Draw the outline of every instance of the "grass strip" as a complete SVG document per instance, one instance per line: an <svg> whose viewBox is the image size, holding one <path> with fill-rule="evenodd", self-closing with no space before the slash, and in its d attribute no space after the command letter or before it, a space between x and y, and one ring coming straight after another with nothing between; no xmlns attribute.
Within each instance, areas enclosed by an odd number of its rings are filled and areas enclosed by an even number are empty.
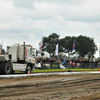
<svg viewBox="0 0 100 100"><path fill-rule="evenodd" d="M39 70L41 69L36 69L33 71L32 72L32 73L45 72L65 72L69 70L74 71L72 72L76 72L89 71L98 71L97 67L96 69L47 69ZM17 71L14 72L17 73L21 73L23 72ZM99 69L100 71L100 68Z"/></svg>

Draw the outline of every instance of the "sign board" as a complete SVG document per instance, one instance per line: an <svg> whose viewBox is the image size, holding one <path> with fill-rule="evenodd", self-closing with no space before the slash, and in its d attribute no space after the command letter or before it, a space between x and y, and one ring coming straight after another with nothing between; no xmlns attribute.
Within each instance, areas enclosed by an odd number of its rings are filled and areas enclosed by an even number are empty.
<svg viewBox="0 0 100 100"><path fill-rule="evenodd" d="M20 64L14 63L13 66L13 70L16 71L16 70L19 71L26 71L27 64Z"/></svg>

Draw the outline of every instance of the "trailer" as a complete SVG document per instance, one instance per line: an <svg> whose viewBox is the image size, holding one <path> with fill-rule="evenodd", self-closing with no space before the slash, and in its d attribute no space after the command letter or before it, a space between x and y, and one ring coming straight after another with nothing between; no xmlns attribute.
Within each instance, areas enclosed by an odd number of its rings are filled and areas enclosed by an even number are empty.
<svg viewBox="0 0 100 100"><path fill-rule="evenodd" d="M30 72L31 74L31 71L35 70L35 57L36 53L35 55L35 50L33 49L31 45L25 45L25 41L23 44L23 45L18 44L20 43L16 43L11 46L7 46L6 53L5 55L0 55L0 74L10 74L16 72L14 71L19 71L27 73Z"/></svg>

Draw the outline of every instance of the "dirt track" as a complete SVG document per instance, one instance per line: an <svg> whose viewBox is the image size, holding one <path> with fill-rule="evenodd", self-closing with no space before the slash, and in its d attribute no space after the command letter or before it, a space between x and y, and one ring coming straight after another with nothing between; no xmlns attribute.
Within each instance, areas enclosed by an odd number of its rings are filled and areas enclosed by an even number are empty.
<svg viewBox="0 0 100 100"><path fill-rule="evenodd" d="M0 100L100 100L100 74L88 74L86 75L70 75L50 76L46 76L30 77L24 78L6 79L0 79Z"/></svg>

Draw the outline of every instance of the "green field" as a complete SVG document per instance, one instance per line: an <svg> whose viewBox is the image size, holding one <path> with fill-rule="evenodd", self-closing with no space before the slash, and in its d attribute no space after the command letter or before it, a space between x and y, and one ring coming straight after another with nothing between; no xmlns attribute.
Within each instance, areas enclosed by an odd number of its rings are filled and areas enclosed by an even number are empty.
<svg viewBox="0 0 100 100"><path fill-rule="evenodd" d="M61 72L70 70L75 71L97 71L98 69L49 69L39 70L37 69L31 72L50 72L55 71L53 72L57 71L55 72L63 71ZM100 69L99 69L99 70L100 70Z"/></svg>
<svg viewBox="0 0 100 100"><path fill-rule="evenodd" d="M78 72L87 71L98 71L98 69L45 69L41 70L37 69L31 72L33 73L46 72L68 72L66 71L70 70L74 72ZM15 71L15 73L22 73L19 71ZM99 70L100 70L100 69L99 68Z"/></svg>

